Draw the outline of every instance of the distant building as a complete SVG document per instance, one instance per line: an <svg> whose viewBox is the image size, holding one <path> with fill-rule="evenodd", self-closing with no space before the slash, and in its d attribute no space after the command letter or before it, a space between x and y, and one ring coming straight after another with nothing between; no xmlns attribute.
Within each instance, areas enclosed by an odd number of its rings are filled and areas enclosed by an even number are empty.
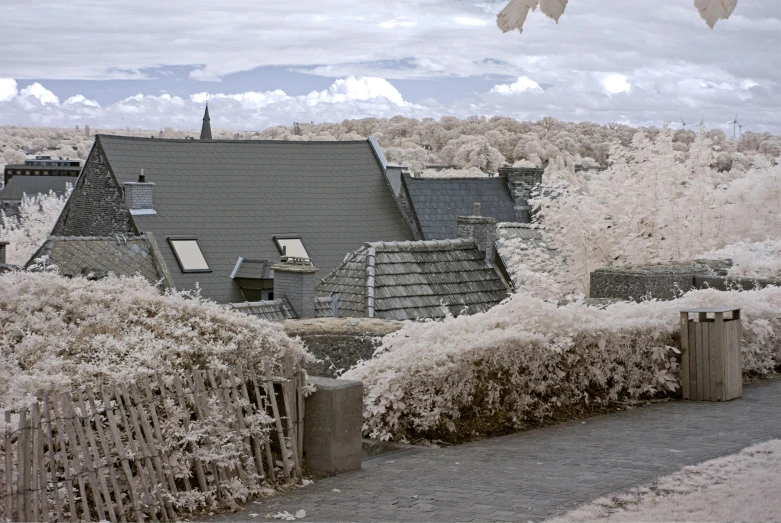
<svg viewBox="0 0 781 523"><path fill-rule="evenodd" d="M53 159L49 156L37 156L33 159L29 159L25 160L24 164L14 164L6 165L4 171L4 184L8 184L13 177L21 175L28 176L57 176L78 177L81 171L81 160L63 159L64 158Z"/></svg>
<svg viewBox="0 0 781 523"><path fill-rule="evenodd" d="M0 209L4 212L6 216L13 216L17 214L24 195L33 196L41 194L47 194L51 191L60 196L65 193L67 184L75 185L75 178L68 176L51 176L19 175L13 177L0 192Z"/></svg>

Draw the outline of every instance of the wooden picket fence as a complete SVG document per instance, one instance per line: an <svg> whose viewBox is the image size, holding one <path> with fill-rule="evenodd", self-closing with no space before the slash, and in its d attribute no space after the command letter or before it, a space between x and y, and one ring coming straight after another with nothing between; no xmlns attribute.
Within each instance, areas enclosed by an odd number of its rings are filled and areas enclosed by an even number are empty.
<svg viewBox="0 0 781 523"><path fill-rule="evenodd" d="M29 408L4 413L7 427L2 447L4 493L0 499L0 519L7 521L88 521L92 520L129 521L174 521L190 510L196 497L222 500L238 481L249 486L301 478L303 440L304 373L287 360L281 376L272 376L271 370L191 371L182 376L158 376L131 384L105 387L98 391L85 386L70 393L48 395ZM184 437L170 438L172 429ZM226 459L225 448L233 449ZM226 441L224 426L231 437Z"/></svg>

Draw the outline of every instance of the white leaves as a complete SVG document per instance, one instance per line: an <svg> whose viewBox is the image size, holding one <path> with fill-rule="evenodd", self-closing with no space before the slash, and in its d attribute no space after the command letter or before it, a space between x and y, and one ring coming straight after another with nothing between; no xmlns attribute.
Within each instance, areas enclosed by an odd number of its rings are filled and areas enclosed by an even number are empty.
<svg viewBox="0 0 781 523"><path fill-rule="evenodd" d="M737 4L737 0L694 0L694 5L698 10L702 18L712 30L719 19L728 19L734 10Z"/></svg>
<svg viewBox="0 0 781 523"><path fill-rule="evenodd" d="M568 0L513 0L497 15L497 25L504 33L516 29L521 33L529 10L535 10L539 5L541 10L544 14L558 22L566 7Z"/></svg>
<svg viewBox="0 0 781 523"><path fill-rule="evenodd" d="M530 9L535 10L539 4L539 0L511 0L509 4L497 15L497 25L503 32L507 32L518 29L519 33L523 33L523 26Z"/></svg>
<svg viewBox="0 0 781 523"><path fill-rule="evenodd" d="M543 13L549 17L553 19L558 23L559 18L563 13L567 6L568 0L541 0L540 4L540 8Z"/></svg>
<svg viewBox="0 0 781 523"><path fill-rule="evenodd" d="M497 26L504 32L518 29L519 33L523 33L523 26L530 10L535 10L538 5L543 13L557 22L566 9L568 0L511 0L508 4L497 16ZM737 0L694 0L694 5L708 25L712 30L718 20L723 19L728 19L737 5Z"/></svg>

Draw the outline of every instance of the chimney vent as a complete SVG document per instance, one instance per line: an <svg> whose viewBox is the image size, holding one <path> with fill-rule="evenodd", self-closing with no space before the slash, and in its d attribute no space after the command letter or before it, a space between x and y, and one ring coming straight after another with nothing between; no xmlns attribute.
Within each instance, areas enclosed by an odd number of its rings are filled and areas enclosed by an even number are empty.
<svg viewBox="0 0 781 523"><path fill-rule="evenodd" d="M129 208L132 215L152 215L156 214L153 204L153 197L155 184L150 182L145 182L145 176L142 171L138 182L125 182L122 184L124 193L124 200Z"/></svg>
<svg viewBox="0 0 781 523"><path fill-rule="evenodd" d="M274 273L274 298L286 297L299 319L307 319L315 317L314 305L315 301L315 288L317 283L315 275L318 270L310 262L302 260L289 258L286 262L279 263L272 266Z"/></svg>
<svg viewBox="0 0 781 523"><path fill-rule="evenodd" d="M475 216L462 216L458 217L458 238L474 240L479 250L484 254L484 258L487 264L493 266L494 250L494 245L496 241L496 221L494 218L479 216L480 209L479 204L475 204Z"/></svg>

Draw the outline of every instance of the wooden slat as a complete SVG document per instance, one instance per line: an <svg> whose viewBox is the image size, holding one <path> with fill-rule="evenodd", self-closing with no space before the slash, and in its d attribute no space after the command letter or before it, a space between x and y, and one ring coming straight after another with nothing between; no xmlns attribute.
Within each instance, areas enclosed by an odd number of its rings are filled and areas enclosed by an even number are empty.
<svg viewBox="0 0 781 523"><path fill-rule="evenodd" d="M31 521L32 512L31 508L30 489L31 480L30 479L31 468L30 464L31 458L31 441L27 408L22 408L19 413L20 417L19 427L20 433L18 443L17 463L19 476L19 483L18 488L21 493L18 515L19 521Z"/></svg>
<svg viewBox="0 0 781 523"><path fill-rule="evenodd" d="M690 351L689 349L690 356L689 360L690 398L695 400L697 396L697 362L696 339L696 328L697 322L691 321L689 324L689 343Z"/></svg>
<svg viewBox="0 0 781 523"><path fill-rule="evenodd" d="M185 374L186 381L191 391L196 409L196 414L199 420L204 420L209 414L209 407L207 397L207 392L200 372L196 371L192 372L192 376ZM227 481L225 471L213 462L211 464L212 473L214 480L214 490L218 499L221 499L222 495L219 486L221 483ZM206 445L210 445L211 437L206 441Z"/></svg>
<svg viewBox="0 0 781 523"><path fill-rule="evenodd" d="M680 319L681 345L681 354L680 358L681 364L680 372L681 380L682 398L686 400L690 399L690 386L689 363L690 356L689 335L689 328L688 313L684 312L680 312Z"/></svg>
<svg viewBox="0 0 781 523"><path fill-rule="evenodd" d="M48 395L44 397L44 418L46 422L46 430L44 434L45 439L48 450L52 488L52 493L56 519L57 522L64 521L63 512L61 505L59 493L58 482L59 478L57 468L56 452L54 447L54 443L52 421L50 414Z"/></svg>
<svg viewBox="0 0 781 523"><path fill-rule="evenodd" d="M39 510L36 520L48 523L49 519L48 486L48 482L44 460L44 428L41 420L39 403L37 402L32 405L32 417L34 440L34 465L37 469L36 480L33 485L37 492ZM56 482L54 486L56 489Z"/></svg>
<svg viewBox="0 0 781 523"><path fill-rule="evenodd" d="M210 490L204 471L203 466L199 458L194 459L196 474L201 491L205 493ZM187 400L180 380L178 376L174 374L174 385L179 405L185 409L185 412L189 412L187 405ZM190 425L189 418L186 414L183 418L183 423L185 430L189 431Z"/></svg>
<svg viewBox="0 0 781 523"><path fill-rule="evenodd" d="M742 354L741 350L742 344L742 324L740 320L740 310L736 310L734 314L736 318L735 325L735 364L736 368L735 372L736 376L736 382L735 397L740 397L743 393L742 366Z"/></svg>
<svg viewBox="0 0 781 523"><path fill-rule="evenodd" d="M280 449L281 456L283 463L283 470L285 478L290 478L291 464L287 455L287 444L284 436L282 423L280 417L280 413L277 402L273 379L270 366L266 366L265 371L266 379L264 383L266 390L266 394L271 404L276 426Z"/></svg>
<svg viewBox="0 0 781 523"><path fill-rule="evenodd" d="M73 458L71 462L76 478L78 484L82 509L82 520L91 521L91 516L85 484L85 479L82 470L82 466L79 458L79 451L76 440L75 433L65 399L66 394L61 394L55 397L55 403L57 403L62 427L67 436L68 447L63 450Z"/></svg>
<svg viewBox="0 0 781 523"><path fill-rule="evenodd" d="M239 393L233 369L220 373L220 381L223 388L229 387L231 400L235 413L239 429L244 433L248 432L241 402L243 398ZM255 473L262 476L262 468L259 472L252 457L253 453L252 445L248 434L247 434L242 437L244 454L247 456L247 460L244 464L245 472L250 474ZM255 466L251 469L248 468L251 462ZM248 408L252 408L248 404Z"/></svg>
<svg viewBox="0 0 781 523"><path fill-rule="evenodd" d="M215 395L222 407L224 413L228 415L233 421L229 422L229 427L235 430L238 425L237 415L229 397L227 390L223 389L217 382L214 373L212 369L208 369L205 373ZM247 477L238 459L229 470L228 468L228 473L233 477L239 476L242 481L246 481Z"/></svg>
<svg viewBox="0 0 781 523"><path fill-rule="evenodd" d="M717 401L723 401L725 396L724 391L725 380L724 377L724 322L723 313L715 313L713 328L710 334L711 363L712 395L712 400Z"/></svg>
<svg viewBox="0 0 781 523"><path fill-rule="evenodd" d="M704 386L703 357L703 347L702 343L703 339L703 323L701 322L696 322L695 331L696 361L697 387L696 389L697 393L696 400L701 401L704 397Z"/></svg>
<svg viewBox="0 0 781 523"><path fill-rule="evenodd" d="M293 456L297 456L297 439L296 428L294 424L294 420L296 416L295 405L291 394L292 388L291 380L287 379L281 384L283 405L285 410L285 423L290 444L290 449ZM294 469L296 477L301 477L301 466L297 459L294 459L292 465Z"/></svg>
<svg viewBox="0 0 781 523"><path fill-rule="evenodd" d="M156 487L154 491L162 509L161 512L164 520L168 519L175 520L176 517L169 501L164 498L162 490L166 487L166 479L163 473L159 458L156 454L154 447L148 444L142 425L141 418L144 413L142 409L134 404L126 387L117 385L117 395L122 397L130 415L130 420L134 431L137 437L137 441L140 447L147 465L147 471L153 480Z"/></svg>
<svg viewBox="0 0 781 523"><path fill-rule="evenodd" d="M138 492L136 491L134 477L129 464L129 459L124 447L118 427L118 423L111 405L112 394L107 387L102 390L102 401L108 422L109 431L113 438L115 448L119 457L121 467L124 473L128 487L129 495L137 521L142 522L144 518L140 505L141 499ZM144 500L147 502L150 508L150 516L152 521L156 521L154 504L151 497L144 487L146 486L142 475L142 480L140 483L142 487ZM87 393L92 403L96 403L92 393L88 388Z"/></svg>
<svg viewBox="0 0 781 523"><path fill-rule="evenodd" d="M100 485L96 473L97 465L93 462L88 443L85 437L84 430L82 426L82 418L77 416L69 394L63 394L62 399L72 423L76 436L76 440L83 463L83 470L86 470L87 479L93 495L93 499L100 521L106 520L106 516L101 496Z"/></svg>
<svg viewBox="0 0 781 523"><path fill-rule="evenodd" d="M240 367L237 371L239 383L243 399L246 401L249 414L257 413L261 412L260 402L260 398L257 398L259 405L255 405L251 402L247 386L247 381ZM262 439L252 433L251 438L253 455L257 472L261 478L265 478L265 474L262 462ZM233 384L233 376L231 373L231 379Z"/></svg>
<svg viewBox="0 0 781 523"><path fill-rule="evenodd" d="M115 460L110 450L109 439L104 430L102 421L100 418L98 407L92 391L88 386L84 394L78 390L78 400L80 408L85 409L88 401L94 417L97 434L97 438L102 448L111 488L114 493L115 503L117 507L119 517L122 522L126 521L125 508L122 493L119 486L114 469ZM88 398L85 402L85 396Z"/></svg>
<svg viewBox="0 0 781 523"><path fill-rule="evenodd" d="M263 440L264 451L269 471L269 476L272 482L276 482L275 464L274 464L270 446L270 428L268 432L264 433ZM258 381L253 373L249 375L249 379L251 380L258 404L258 408L264 412L266 412L266 406L267 396L261 395L261 389L258 384Z"/></svg>
<svg viewBox="0 0 781 523"><path fill-rule="evenodd" d="M147 422L146 416L142 416L142 419L145 423L145 430L149 432L148 438L152 443L155 454L159 454L158 450L155 446L155 441L162 446L163 440L152 391L146 378L142 377L139 381L139 385L145 389L145 396L142 397L138 386L134 385L131 387L134 396L139 405L146 403L146 410L149 412L151 424ZM178 492L172 470L165 466L169 464L168 459L160 458L161 468L165 475L170 492L174 494Z"/></svg>
<svg viewBox="0 0 781 523"><path fill-rule="evenodd" d="M58 421L57 428L60 450L64 471L66 489L70 512L70 517L71 521L80 521L75 501L75 487L71 473L71 468L68 450L65 442L66 434L65 423L60 415L58 415L57 399L55 394L52 402L50 396L45 396L45 403L47 410L51 410L54 420Z"/></svg>
<svg viewBox="0 0 781 523"><path fill-rule="evenodd" d="M6 493L5 512L3 515L3 520L12 520L14 514L13 510L15 505L14 502L14 492L13 487L14 483L13 476L13 458L14 454L12 444L12 435L11 426L12 414L10 410L5 410L4 415L6 426L6 430L4 440L5 466L6 482Z"/></svg>
<svg viewBox="0 0 781 523"><path fill-rule="evenodd" d="M142 445L142 436L139 430L135 428L130 412L131 408L127 399L122 397L116 385L111 390L111 395L116 401L117 408L120 415L119 419L125 431L130 450L133 454L133 461L139 473L139 478L144 490L149 496L146 500L146 504L154 509L159 509L162 520L167 520L167 515L162 500L160 490L157 486L158 482L151 462Z"/></svg>
<svg viewBox="0 0 781 523"><path fill-rule="evenodd" d="M157 386L160 392L163 408L166 414L166 418L171 421L174 417L174 413L169 409L167 405L171 398L169 397L167 389L161 375L157 375ZM150 401L151 401L153 394L150 384L143 377L144 389ZM153 425L155 429L158 440L163 441L158 422L156 418L153 421ZM189 478L189 474L187 474L182 478L185 486L185 491L191 491L191 486ZM174 474L175 459L172 455L169 460L169 466L172 474ZM185 422L181 418L180 421Z"/></svg>
<svg viewBox="0 0 781 523"><path fill-rule="evenodd" d="M703 391L702 400L711 400L710 352L711 350L709 345L710 339L710 333L712 322L701 322L701 328L702 358L703 380Z"/></svg>
<svg viewBox="0 0 781 523"><path fill-rule="evenodd" d="M106 505L106 509L112 523L117 523L117 517L106 479L105 469L109 469L113 471L113 466L109 454L105 453L105 460L106 466L104 466L93 430L92 429L91 418L94 418L97 426L102 425L96 410L93 410L92 416L86 417L87 407L84 401L82 392L77 390L76 401L77 407L81 410L84 417L84 433L79 437L83 437L86 433L86 441L91 449L93 464L100 488L103 494ZM121 497L117 491L116 496L118 500ZM122 508L119 513L123 513Z"/></svg>
<svg viewBox="0 0 781 523"><path fill-rule="evenodd" d="M298 460L303 465L303 453L304 431L305 412L304 411L305 399L303 395L303 388L305 385L305 377L304 372L300 371L296 374L297 378L295 392L297 404L298 430Z"/></svg>

